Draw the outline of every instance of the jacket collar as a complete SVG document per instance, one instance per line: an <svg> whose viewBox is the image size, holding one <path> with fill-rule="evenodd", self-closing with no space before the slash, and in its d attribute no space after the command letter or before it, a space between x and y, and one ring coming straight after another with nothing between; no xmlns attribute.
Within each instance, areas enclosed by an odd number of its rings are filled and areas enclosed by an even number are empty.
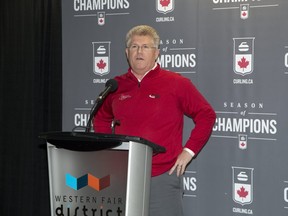
<svg viewBox="0 0 288 216"><path fill-rule="evenodd" d="M138 82L141 82L145 77L150 78L154 77L158 74L160 67L161 66L157 63L155 63L155 66L150 70L146 72L144 76L143 76L141 80L137 79L135 75L134 76L134 71L133 73L131 66L128 70L128 73L129 77L135 77L133 78L138 80Z"/></svg>

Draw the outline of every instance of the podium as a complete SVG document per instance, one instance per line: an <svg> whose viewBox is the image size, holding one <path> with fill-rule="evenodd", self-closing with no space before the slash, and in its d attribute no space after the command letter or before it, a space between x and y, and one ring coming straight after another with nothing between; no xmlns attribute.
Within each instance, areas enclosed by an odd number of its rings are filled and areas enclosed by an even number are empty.
<svg viewBox="0 0 288 216"><path fill-rule="evenodd" d="M47 143L50 194L51 216L148 216L150 188L151 168L153 154L165 152L165 148L157 145L143 138L123 135L107 134L80 132L50 132L41 134L40 138L45 139Z"/></svg>

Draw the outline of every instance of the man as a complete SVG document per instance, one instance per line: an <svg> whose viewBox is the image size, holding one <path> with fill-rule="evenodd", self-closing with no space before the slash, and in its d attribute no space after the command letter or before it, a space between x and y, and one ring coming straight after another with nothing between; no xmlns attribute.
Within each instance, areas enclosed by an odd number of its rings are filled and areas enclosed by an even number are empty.
<svg viewBox="0 0 288 216"><path fill-rule="evenodd" d="M114 130L116 134L122 134L142 137L166 148L166 152L153 156L152 163L152 171L149 216L183 216L182 201L182 176L188 163L198 154L210 137L216 116L213 109L192 83L190 80L176 73L161 69L157 61L159 54L159 47L160 39L155 29L149 26L141 25L133 28L126 34L126 53L130 68L127 73L114 78L118 81L118 87L117 91L108 95L103 104L94 118L93 127L96 132L111 133L111 122L117 120L119 123ZM182 139L184 115L193 119L195 126L191 132L190 136L183 149L182 144Z"/></svg>

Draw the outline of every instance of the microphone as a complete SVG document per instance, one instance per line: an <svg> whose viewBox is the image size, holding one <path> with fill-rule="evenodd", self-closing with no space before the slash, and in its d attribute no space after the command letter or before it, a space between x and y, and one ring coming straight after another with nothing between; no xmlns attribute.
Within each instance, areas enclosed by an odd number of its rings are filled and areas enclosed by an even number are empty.
<svg viewBox="0 0 288 216"><path fill-rule="evenodd" d="M85 132L90 132L92 119L94 118L94 116L102 104L104 100L108 94L117 90L118 86L118 82L114 79L111 79L106 82L104 91L101 92L95 102L90 112L90 116L87 124Z"/></svg>
<svg viewBox="0 0 288 216"><path fill-rule="evenodd" d="M102 100L105 99L108 94L115 91L118 87L118 83L115 79L111 79L107 81L105 85L106 88L105 88L103 92L100 93L96 101L97 102Z"/></svg>

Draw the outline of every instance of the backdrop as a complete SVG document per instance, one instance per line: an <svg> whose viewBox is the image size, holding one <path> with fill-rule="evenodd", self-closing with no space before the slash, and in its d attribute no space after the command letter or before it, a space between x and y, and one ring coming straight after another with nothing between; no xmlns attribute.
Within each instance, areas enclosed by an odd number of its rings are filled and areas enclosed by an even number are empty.
<svg viewBox="0 0 288 216"><path fill-rule="evenodd" d="M213 215L287 215L288 209L287 134L287 101L286 97L288 73L287 0L251 0L233 1L223 0L157 1L152 0L148 2L125 0L111 1L67 0L62 2L62 19L63 27L61 31L61 2L56 0L27 0L23 2L12 0L1 2L0 13L0 67L1 71L0 86L0 120L2 124L0 140L0 215L50 215L48 178L46 150L40 146L45 143L37 138L40 132L47 131L70 130L74 127L86 124L88 112L95 98L104 87L106 80L126 71L127 66L124 54L124 37L128 29L135 25L144 23L155 27L159 30L162 40L160 61L162 66L190 78L211 103L217 112L217 119L211 139L199 156L189 167L184 177L185 203L185 214L202 216ZM99 58L105 57L106 68L96 68ZM62 107L62 84L61 49L63 45L63 110ZM97 50L100 46L106 49L105 55L99 56ZM191 124L187 118L185 136Z"/></svg>
<svg viewBox="0 0 288 216"><path fill-rule="evenodd" d="M185 215L221 215L226 216L243 214L254 215L288 215L288 199L288 174L286 164L288 163L287 128L288 118L286 114L288 102L284 95L288 90L287 79L288 11L288 0L243 0L239 1L219 0L202 1L198 0L181 1L169 0L134 1L128 0L87 1L75 0L63 0L62 4L63 62L63 130L71 130L75 127L86 125L90 109L108 79L127 71L128 66L124 54L126 32L135 25L146 24L153 26L159 31L161 38L161 55L159 59L161 66L187 77L193 82L212 104L216 111L217 117L212 136L207 145L196 160L192 162L184 176L184 194ZM187 139L190 128L194 125L186 118L184 135Z"/></svg>

